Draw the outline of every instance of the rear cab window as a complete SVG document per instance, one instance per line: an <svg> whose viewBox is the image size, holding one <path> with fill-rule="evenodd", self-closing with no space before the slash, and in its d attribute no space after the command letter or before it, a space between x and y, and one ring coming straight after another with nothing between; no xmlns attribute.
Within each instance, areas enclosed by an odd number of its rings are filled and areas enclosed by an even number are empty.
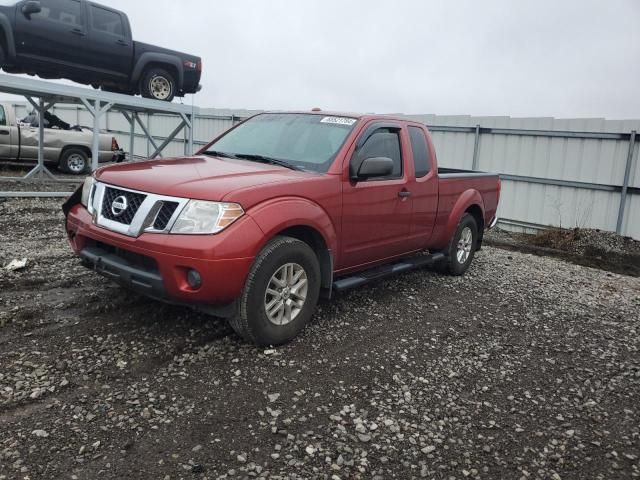
<svg viewBox="0 0 640 480"><path fill-rule="evenodd" d="M413 156L415 175L416 178L421 178L426 176L431 170L431 162L427 140L423 129L413 126L409 126L408 128L410 139Z"/></svg>
<svg viewBox="0 0 640 480"><path fill-rule="evenodd" d="M91 5L90 12L91 10L91 26L93 30L119 37L123 37L125 34L125 28L124 21L121 14L119 12L111 10L95 5Z"/></svg>

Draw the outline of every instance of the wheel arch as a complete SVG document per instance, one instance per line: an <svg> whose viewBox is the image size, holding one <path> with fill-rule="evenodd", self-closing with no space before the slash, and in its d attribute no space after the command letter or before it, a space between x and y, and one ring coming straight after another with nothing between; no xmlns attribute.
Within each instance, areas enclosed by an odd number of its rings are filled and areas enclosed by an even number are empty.
<svg viewBox="0 0 640 480"><path fill-rule="evenodd" d="M183 89L184 81L184 72L182 65L177 57L169 55L156 53L144 53L140 58L134 68L131 79L132 86L138 89L140 89L143 76L150 68L163 68L168 70L175 75L177 86L176 84L177 93Z"/></svg>
<svg viewBox="0 0 640 480"><path fill-rule="evenodd" d="M465 213L470 213L475 216L476 214L481 220L484 226L484 203L481 195L476 189L469 189L460 194L460 195L450 211L446 223L443 222L444 226L436 239L434 239L432 247L436 250L447 248L451 241L458 225ZM480 223L478 227L480 231Z"/></svg>
<svg viewBox="0 0 640 480"><path fill-rule="evenodd" d="M333 274L334 253L337 245L337 236L329 215L318 205L306 199L294 197L272 201L250 210L249 214L263 232L264 236L257 250L259 251L276 236L288 236L307 243L316 253L321 268L322 288L331 289Z"/></svg>
<svg viewBox="0 0 640 480"><path fill-rule="evenodd" d="M476 250L480 250L482 246L484 234L485 226L484 212L478 204L473 204L466 209L464 213L470 214L475 219L478 230L477 232L478 236Z"/></svg>
<svg viewBox="0 0 640 480"><path fill-rule="evenodd" d="M92 152L90 148L85 145L65 145L61 150L58 161L59 165L61 163L66 153L70 150L80 150L87 154L89 160L91 160L92 156Z"/></svg>
<svg viewBox="0 0 640 480"><path fill-rule="evenodd" d="M324 289L330 289L333 282L333 257L321 233L313 227L306 225L296 225L278 232L276 236L285 236L297 239L309 245L316 255L320 264L321 278L321 287Z"/></svg>

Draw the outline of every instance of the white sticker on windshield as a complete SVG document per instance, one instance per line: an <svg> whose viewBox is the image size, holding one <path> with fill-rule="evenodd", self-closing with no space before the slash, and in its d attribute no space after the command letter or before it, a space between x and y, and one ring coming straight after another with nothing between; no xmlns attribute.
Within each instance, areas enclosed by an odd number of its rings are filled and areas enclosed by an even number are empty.
<svg viewBox="0 0 640 480"><path fill-rule="evenodd" d="M321 123L332 124L342 125L349 126L353 126L357 121L358 120L352 118L338 117L324 117L321 121Z"/></svg>

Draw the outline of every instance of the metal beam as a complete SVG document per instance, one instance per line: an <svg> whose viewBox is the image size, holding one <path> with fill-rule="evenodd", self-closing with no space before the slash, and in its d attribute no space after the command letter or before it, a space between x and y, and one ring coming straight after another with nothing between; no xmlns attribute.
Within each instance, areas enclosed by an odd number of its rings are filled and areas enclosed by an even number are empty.
<svg viewBox="0 0 640 480"><path fill-rule="evenodd" d="M135 122L134 118L124 111L121 111L123 115L129 123L130 127L129 134L129 160L134 161L135 156L134 152L135 146Z"/></svg>
<svg viewBox="0 0 640 480"><path fill-rule="evenodd" d="M199 108L189 105L155 100L128 95L108 92L81 87L61 84L37 79L25 78L7 74L0 74L0 92L24 96L43 98L48 102L71 104L82 104L81 98L91 101L99 101L112 104L119 109L124 109L131 112L150 112L171 114L176 115L182 113L190 114L199 112Z"/></svg>
<svg viewBox="0 0 640 480"><path fill-rule="evenodd" d="M67 198L75 192L0 192L0 198Z"/></svg>
<svg viewBox="0 0 640 480"><path fill-rule="evenodd" d="M133 116L136 121L140 126L147 137L148 141L152 144L155 149L158 150L158 146L155 141L145 125L140 118L137 112L133 112Z"/></svg>
<svg viewBox="0 0 640 480"><path fill-rule="evenodd" d="M478 124L475 128L475 139L473 155L472 166L472 170L478 170L479 154L479 147L481 130L481 126Z"/></svg>
<svg viewBox="0 0 640 480"><path fill-rule="evenodd" d="M630 133L604 132L588 132L526 129L515 129L484 127L480 127L480 133L485 134L506 135L529 136L557 137L562 138L591 139L620 140L626 140L630 138ZM477 127L446 126L444 125L427 125L428 129L433 132L468 133L475 133Z"/></svg>
<svg viewBox="0 0 640 480"><path fill-rule="evenodd" d="M509 129L494 128L483 128L481 133L488 133L500 135L536 136L569 138L586 139L597 139L624 140L629 138L629 134L619 133L587 132L558 131L550 130Z"/></svg>
<svg viewBox="0 0 640 480"><path fill-rule="evenodd" d="M611 192L617 192L621 190L620 186L607 185L601 184L554 179L506 174L499 174L502 180L522 182L547 185L563 187L567 187Z"/></svg>
<svg viewBox="0 0 640 480"><path fill-rule="evenodd" d="M630 138L625 170L618 215L616 230L616 233L622 234L625 213L627 196L629 189L629 184L635 150L635 145L637 132L634 129L631 133Z"/></svg>
<svg viewBox="0 0 640 480"><path fill-rule="evenodd" d="M177 135L187 124L184 119L164 141L160 146L156 147L156 151L150 156L151 159L156 158L156 156L160 154L166 147Z"/></svg>
<svg viewBox="0 0 640 480"><path fill-rule="evenodd" d="M194 151L193 146L194 142L193 125L194 120L193 115L189 115L181 114L183 119L186 124L186 136L184 148L185 152L185 156L193 155Z"/></svg>

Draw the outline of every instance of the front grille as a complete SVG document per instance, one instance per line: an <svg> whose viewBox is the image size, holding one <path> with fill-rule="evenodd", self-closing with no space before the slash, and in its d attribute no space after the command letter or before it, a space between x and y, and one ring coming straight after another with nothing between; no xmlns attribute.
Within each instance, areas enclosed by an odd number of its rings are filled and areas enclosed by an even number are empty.
<svg viewBox="0 0 640 480"><path fill-rule="evenodd" d="M143 202L146 198L146 195L138 193L120 190L112 187L105 187L104 198L102 208L102 216L106 219L126 225L130 225ZM127 201L127 208L119 215L114 214L112 210L113 202L120 197L124 197Z"/></svg>
<svg viewBox="0 0 640 480"><path fill-rule="evenodd" d="M156 231L157 230L161 231L166 229L171 218L180 204L173 202L164 202L155 220L153 227Z"/></svg>

